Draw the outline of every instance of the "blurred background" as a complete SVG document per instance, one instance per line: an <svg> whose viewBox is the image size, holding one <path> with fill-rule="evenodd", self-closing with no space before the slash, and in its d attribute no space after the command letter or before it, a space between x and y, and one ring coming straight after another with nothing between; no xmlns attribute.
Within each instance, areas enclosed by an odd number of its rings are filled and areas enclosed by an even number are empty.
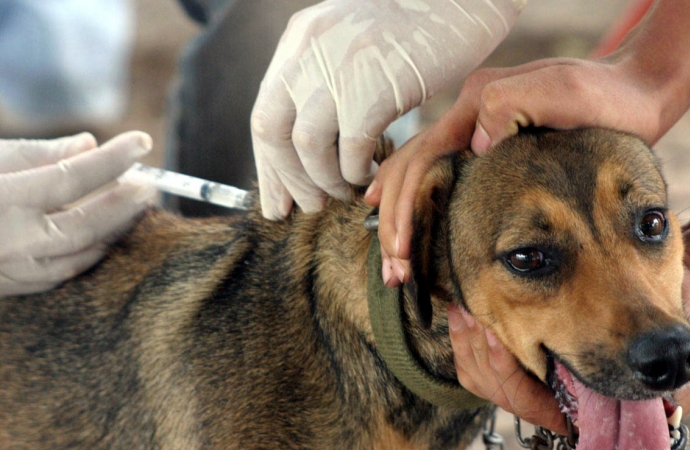
<svg viewBox="0 0 690 450"><path fill-rule="evenodd" d="M293 12L315 2L308 0L239 0L231 4L231 11L213 11L205 24L193 21L176 0L64 0L53 2L42 0L4 0L0 6L0 137L55 137L91 130L101 143L121 132L136 129L148 132L154 138L154 151L144 163L175 169L185 173L250 188L254 178L249 131L249 113L262 76L284 27ZM607 32L641 0L609 0L602 2L587 0L529 0L514 30L486 62L485 66L510 66L550 56L589 57ZM14 65L3 57L20 47L12 40L23 34L29 45L38 45L37 36L46 31L69 37L78 32L94 36L83 59L72 60L68 57L79 49L68 45L62 68L90 89L96 101L84 97L81 106L67 104L78 95L69 95L71 88L42 90L38 99L24 101L30 107L18 108L17 90L7 79L20 78L15 70L24 70L25 77L43 74L45 59L33 60L26 55L14 56ZM690 116L686 115L656 146L670 188L671 206L684 223L690 220ZM80 21L62 21L68 25L61 31L31 20L31 15L10 14L9 6L21 4L40 9L64 1L76 3L83 15ZM453 85L421 107L422 126L429 125L453 104L460 88ZM507 438L506 449L520 449L512 436L512 416L500 414L498 428ZM65 102L64 109L56 112L39 110L45 97ZM225 212L221 210L198 211L193 203L182 204L183 211L194 216ZM109 74L103 69L115 60L120 68ZM98 37L106 22L113 25L109 35ZM100 1L106 10L91 11ZM237 106L223 109L217 106L223 103ZM472 450L484 449L483 445L476 443Z"/></svg>
<svg viewBox="0 0 690 450"><path fill-rule="evenodd" d="M0 6L0 137L56 137L89 130L102 142L118 133L133 129L146 131L153 136L155 149L146 163L250 189L255 178L249 132L249 114L262 76L284 27L293 12L317 2L313 0L237 0L224 7L210 7L206 25L192 20L177 0L4 0ZM604 3L585 0L529 0L513 31L486 62L485 66L510 66L549 56L589 57L610 29L632 10L648 0L608 0ZM45 59L34 61L24 55L9 61L2 55L18 45L10 37L22 34L29 35L23 45L39 46L36 30L48 30L56 36L74 37L77 33L91 37L87 51L67 42L62 46L67 56L83 52L83 58L64 58L62 70L77 80L71 89L26 88L38 98L23 102L30 105L28 111L13 111L13 87L5 78L22 78L11 72L19 59L23 78L32 78L38 87L47 77L36 76L47 69ZM690 141L690 119L687 115L656 147L671 188L671 205L684 221L690 220L690 153L683 150ZM65 29L27 19L23 22L7 12L14 3L33 11L52 7L60 10L40 14L65 15L67 3L80 12L79 20L61 18ZM454 103L461 84L447 88L421 107L422 127L430 123ZM86 88L95 99L81 98L83 110L68 104L60 110L44 111L32 104L44 105L47 97L60 107L60 97L79 98L75 93ZM224 214L223 209L197 210L195 202L183 202L183 213L190 215ZM103 73L115 59L121 73ZM207 0L188 0L188 4L226 4ZM116 38L127 41L117 49ZM111 86L99 90L99 83ZM102 24L112 22L110 29Z"/></svg>

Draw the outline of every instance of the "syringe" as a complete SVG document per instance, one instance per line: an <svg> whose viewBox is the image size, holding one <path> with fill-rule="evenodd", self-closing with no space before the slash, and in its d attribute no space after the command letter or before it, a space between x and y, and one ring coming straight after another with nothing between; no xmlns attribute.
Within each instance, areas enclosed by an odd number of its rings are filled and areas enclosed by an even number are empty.
<svg viewBox="0 0 690 450"><path fill-rule="evenodd" d="M247 210L251 203L251 195L246 191L230 186L161 169L136 163L121 176L119 180L130 181L154 187L163 192L210 203L229 208Z"/></svg>

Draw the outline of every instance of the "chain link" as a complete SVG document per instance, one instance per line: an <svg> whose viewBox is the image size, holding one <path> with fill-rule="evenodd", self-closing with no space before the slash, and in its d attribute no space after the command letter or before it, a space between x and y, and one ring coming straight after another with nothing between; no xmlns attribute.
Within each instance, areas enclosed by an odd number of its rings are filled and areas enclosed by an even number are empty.
<svg viewBox="0 0 690 450"><path fill-rule="evenodd" d="M522 438L521 419L514 415L514 423L516 439L519 445L523 448L534 450L568 450L575 450L577 443L577 435L575 434L574 427L570 419L566 416L566 423L568 431L568 437L558 434L539 426L535 426L535 434L527 438ZM496 412L495 410L485 425L483 433L483 440L486 450L504 450L504 438L499 434L495 432L496 418ZM682 423L679 429L680 437L673 448L678 450L685 449L688 442L688 428Z"/></svg>
<svg viewBox="0 0 690 450"><path fill-rule="evenodd" d="M534 450L569 450L575 450L577 438L571 421L568 419L567 424L569 435L563 436L539 426L535 426L535 434L527 438L522 438L521 421L516 415L514 419L515 433L518 444L523 448ZM495 432L496 413L494 412L490 419L488 420L483 433L483 440L486 450L500 449L504 450L504 438Z"/></svg>
<svg viewBox="0 0 690 450"><path fill-rule="evenodd" d="M483 442L486 450L504 450L504 438L499 434L495 432L496 418L496 410L495 408L492 414L485 424L483 433L482 434Z"/></svg>

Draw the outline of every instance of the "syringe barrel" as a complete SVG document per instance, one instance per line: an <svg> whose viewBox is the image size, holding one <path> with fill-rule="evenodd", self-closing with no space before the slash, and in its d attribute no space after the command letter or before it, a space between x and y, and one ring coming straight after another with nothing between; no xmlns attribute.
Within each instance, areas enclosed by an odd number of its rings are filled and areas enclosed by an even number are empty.
<svg viewBox="0 0 690 450"><path fill-rule="evenodd" d="M203 186L200 192L200 195L204 201L229 208L246 210L250 204L251 196L245 191L231 186L210 182L207 185Z"/></svg>

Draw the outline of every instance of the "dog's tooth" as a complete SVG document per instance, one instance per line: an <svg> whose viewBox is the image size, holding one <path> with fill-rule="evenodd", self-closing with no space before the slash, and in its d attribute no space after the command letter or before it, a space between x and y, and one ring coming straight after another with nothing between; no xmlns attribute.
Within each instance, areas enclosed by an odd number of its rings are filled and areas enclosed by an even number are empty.
<svg viewBox="0 0 690 450"><path fill-rule="evenodd" d="M678 406L675 410L673 414L666 420L668 420L668 424L672 426L675 431L679 428L681 420L683 415L683 411L682 406Z"/></svg>
<svg viewBox="0 0 690 450"><path fill-rule="evenodd" d="M673 439L676 440L680 439L681 435L680 431L676 429L674 429L670 434Z"/></svg>

